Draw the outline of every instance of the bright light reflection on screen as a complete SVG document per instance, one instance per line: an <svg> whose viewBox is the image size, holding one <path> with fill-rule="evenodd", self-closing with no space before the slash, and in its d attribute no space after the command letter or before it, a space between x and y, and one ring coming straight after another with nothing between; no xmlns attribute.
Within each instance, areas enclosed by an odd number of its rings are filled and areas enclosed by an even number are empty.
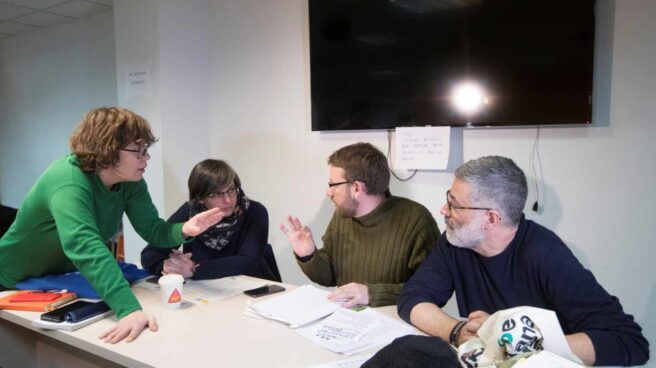
<svg viewBox="0 0 656 368"><path fill-rule="evenodd" d="M460 113L470 116L479 112L483 106L488 104L488 99L483 89L479 84L469 81L458 83L453 89L451 95L452 106Z"/></svg>

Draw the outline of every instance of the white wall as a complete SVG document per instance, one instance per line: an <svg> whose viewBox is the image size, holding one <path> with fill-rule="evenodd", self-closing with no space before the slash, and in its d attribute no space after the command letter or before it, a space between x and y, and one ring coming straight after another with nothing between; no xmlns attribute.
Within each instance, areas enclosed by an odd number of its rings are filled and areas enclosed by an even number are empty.
<svg viewBox="0 0 656 368"><path fill-rule="evenodd" d="M0 202L17 208L36 179L52 161L68 153L68 137L77 124L91 108L99 106L112 106L116 104L116 74L113 23L112 11L106 13L0 41Z"/></svg>
<svg viewBox="0 0 656 368"><path fill-rule="evenodd" d="M209 90L211 70L209 62L208 47L207 17L208 1L181 2L176 0L114 0L116 39L116 58L119 105L130 109L144 116L151 124L154 134L160 140L153 146L145 176L151 195L161 216L166 218L176 210L187 197L187 180L189 172L195 163L208 157L211 141L207 135L209 118ZM136 96L128 92L125 82L125 72L141 65L147 65L150 73L148 80L151 85L148 93ZM128 261L139 262L141 249L147 244L135 232L128 220L124 217L126 249L125 256Z"/></svg>

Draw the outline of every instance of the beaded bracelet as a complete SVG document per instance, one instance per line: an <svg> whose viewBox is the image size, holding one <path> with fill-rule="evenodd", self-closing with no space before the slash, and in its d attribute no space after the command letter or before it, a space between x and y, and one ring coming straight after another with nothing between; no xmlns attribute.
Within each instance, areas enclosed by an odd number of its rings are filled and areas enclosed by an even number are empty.
<svg viewBox="0 0 656 368"><path fill-rule="evenodd" d="M454 346L457 346L457 339L460 331L467 322L468 321L458 321L454 326L450 333L449 339L449 343Z"/></svg>

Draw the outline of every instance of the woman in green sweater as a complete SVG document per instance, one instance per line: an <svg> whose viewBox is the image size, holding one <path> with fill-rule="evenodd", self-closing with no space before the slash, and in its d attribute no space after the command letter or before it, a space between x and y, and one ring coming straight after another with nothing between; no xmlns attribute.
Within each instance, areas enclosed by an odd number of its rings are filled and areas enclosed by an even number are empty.
<svg viewBox="0 0 656 368"><path fill-rule="evenodd" d="M72 153L56 161L45 171L26 195L13 224L0 240L0 288L11 288L27 278L79 270L114 312L119 321L114 327L100 336L107 342L132 341L147 327L154 332L158 329L155 319L142 311L139 303L105 243L117 230L122 217L125 212L137 233L149 243L175 247L221 220L221 215L217 209L202 212L184 223L171 224L160 219L149 195L143 176L149 159L148 148L157 139L152 135L148 121L136 114L122 108L99 108L91 111L73 132L69 143Z"/></svg>

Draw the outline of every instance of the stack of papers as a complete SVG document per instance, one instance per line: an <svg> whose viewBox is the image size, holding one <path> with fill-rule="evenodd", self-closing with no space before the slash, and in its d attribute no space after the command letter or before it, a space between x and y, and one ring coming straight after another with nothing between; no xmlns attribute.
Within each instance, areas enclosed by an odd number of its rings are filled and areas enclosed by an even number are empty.
<svg viewBox="0 0 656 368"><path fill-rule="evenodd" d="M415 328L403 322L392 319L370 308L358 311L341 308L329 317L316 323L296 330L298 334L316 344L334 352L349 355L353 355L375 346L386 345L396 338L418 332Z"/></svg>
<svg viewBox="0 0 656 368"><path fill-rule="evenodd" d="M75 331L75 330L103 319L113 314L111 310L102 313L93 317L77 322L71 322L67 321L61 322L54 322L41 320L39 316L33 319L31 323L32 326L44 329L55 330Z"/></svg>
<svg viewBox="0 0 656 368"><path fill-rule="evenodd" d="M250 316L254 315L282 322L292 328L296 328L318 320L340 309L342 302L332 302L328 300L328 296L329 292L322 290L310 285L304 285L282 295L268 299L264 301L247 305L245 314Z"/></svg>

